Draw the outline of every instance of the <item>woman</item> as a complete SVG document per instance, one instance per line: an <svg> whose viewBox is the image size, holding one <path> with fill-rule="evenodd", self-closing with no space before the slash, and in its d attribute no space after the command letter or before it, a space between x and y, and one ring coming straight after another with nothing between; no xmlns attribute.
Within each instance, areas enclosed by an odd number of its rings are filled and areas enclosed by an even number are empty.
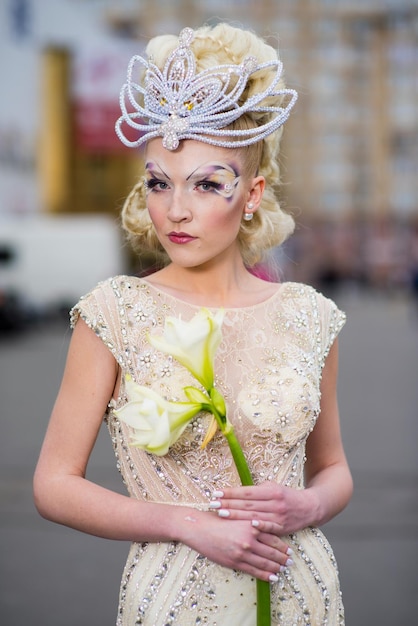
<svg viewBox="0 0 418 626"><path fill-rule="evenodd" d="M179 37L157 37L147 46L148 59L133 58L121 97L122 116L117 125L118 135L128 145L145 145L144 174L125 203L122 222L132 242L142 252L148 248L166 256L164 267L144 279L122 276L105 281L78 302L72 313L73 334L65 372L35 474L34 490L37 509L46 518L101 537L132 542L121 585L117 626L144 624L149 626L202 624L255 625L256 579L270 582L272 624L344 624L335 556L319 527L340 512L350 500L352 483L341 440L336 392L338 357L337 335L345 319L334 303L303 284L266 282L250 271L264 249L279 245L293 230L293 220L279 208L275 193L278 180L277 160L281 130L297 95L282 84L281 65L273 48L251 33L221 23L214 28L184 29ZM171 401L185 401L184 388L197 383L183 365L157 348L148 335L160 332L168 317L190 321L203 306L215 314L223 312L222 338L214 363L216 385L226 400L227 412L250 467L255 486L242 487L223 434L207 434L211 415L199 411L172 444L154 454L147 445L131 446L135 431L123 417L133 381ZM86 469L104 414L129 496L114 493L85 479ZM137 140L126 138L125 124L141 132ZM146 70L137 83L133 75L138 63Z"/></svg>

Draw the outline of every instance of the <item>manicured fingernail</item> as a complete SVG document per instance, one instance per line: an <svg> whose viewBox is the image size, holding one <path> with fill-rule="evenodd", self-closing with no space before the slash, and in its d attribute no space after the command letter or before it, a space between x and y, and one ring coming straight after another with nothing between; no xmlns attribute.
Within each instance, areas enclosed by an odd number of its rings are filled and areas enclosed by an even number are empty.
<svg viewBox="0 0 418 626"><path fill-rule="evenodd" d="M252 524L253 527L258 527L259 525L259 521L257 520L252 520L251 524Z"/></svg>
<svg viewBox="0 0 418 626"><path fill-rule="evenodd" d="M293 554L293 550L289 547L286 552L287 555L289 556Z"/></svg>
<svg viewBox="0 0 418 626"><path fill-rule="evenodd" d="M209 504L209 508L214 509L219 509L221 506L221 502L217 501L211 501Z"/></svg>
<svg viewBox="0 0 418 626"><path fill-rule="evenodd" d="M286 571L286 567L282 565L283 566L280 566L279 570L280 572L284 572Z"/></svg>
<svg viewBox="0 0 418 626"><path fill-rule="evenodd" d="M274 583L278 582L279 578L275 575L273 574L269 576L269 581L273 583Z"/></svg>
<svg viewBox="0 0 418 626"><path fill-rule="evenodd" d="M218 515L221 517L225 517L225 518L230 516L230 512L229 511L224 509L220 509L218 512Z"/></svg>
<svg viewBox="0 0 418 626"><path fill-rule="evenodd" d="M224 493L225 492L217 490L219 491L214 491L212 495L213 495L214 498L222 498L224 495Z"/></svg>
<svg viewBox="0 0 418 626"><path fill-rule="evenodd" d="M294 563L292 559L287 559L286 564L285 562L286 567L289 567L293 565Z"/></svg>

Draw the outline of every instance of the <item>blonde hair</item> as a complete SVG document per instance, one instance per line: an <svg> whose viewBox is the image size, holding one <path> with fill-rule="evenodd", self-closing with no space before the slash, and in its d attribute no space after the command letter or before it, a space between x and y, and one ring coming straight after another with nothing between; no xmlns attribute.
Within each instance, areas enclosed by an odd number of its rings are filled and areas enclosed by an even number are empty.
<svg viewBox="0 0 418 626"><path fill-rule="evenodd" d="M265 251L281 244L294 231L294 219L281 209L278 194L280 183L280 170L278 161L282 128L256 143L246 147L236 148L240 153L244 167L244 175L249 178L258 175L264 176L266 181L265 189L261 203L251 222L242 221L238 237L239 247L245 264L250 267L259 262L263 257ZM254 56L259 64L277 58L276 50L250 31L237 28L221 22L214 27L204 26L195 31L195 36L191 46L196 60L196 68L198 72L211 67L230 63L239 64L249 55ZM152 252L164 260L168 260L155 232L146 207L145 189L141 176L124 203L122 211L122 225L133 248L137 253ZM152 58L155 65L162 69L168 56L178 44L178 37L171 35L161 35L150 40L146 50L147 55ZM265 89L272 79L271 70L265 69L252 74L242 95L243 102L253 94ZM237 129L253 127L266 121L271 113L247 113L238 119L232 126Z"/></svg>

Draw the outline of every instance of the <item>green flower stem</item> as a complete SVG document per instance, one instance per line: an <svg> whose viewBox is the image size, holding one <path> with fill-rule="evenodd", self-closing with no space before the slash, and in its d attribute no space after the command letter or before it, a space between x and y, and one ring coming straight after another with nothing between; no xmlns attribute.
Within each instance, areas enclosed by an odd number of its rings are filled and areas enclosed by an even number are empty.
<svg viewBox="0 0 418 626"><path fill-rule="evenodd" d="M271 626L271 613L270 590L270 583L256 578L257 602L257 626Z"/></svg>
<svg viewBox="0 0 418 626"><path fill-rule="evenodd" d="M249 468L241 447L235 435L234 429L231 424L228 424L223 433L226 438L230 448L242 485L247 486L251 486L254 484L252 478Z"/></svg>
<svg viewBox="0 0 418 626"><path fill-rule="evenodd" d="M227 440L240 477L241 481L244 486L250 486L254 484L252 478L249 468L241 447L235 435L232 425L228 424L227 428L223 431ZM271 626L270 590L270 585L268 582L256 579L257 597L257 626Z"/></svg>
<svg viewBox="0 0 418 626"><path fill-rule="evenodd" d="M252 486L254 483L245 457L241 447L237 439L232 425L226 418L225 413L218 410L220 406L219 392L214 387L210 390L207 390L211 400L209 409L216 419L220 429L226 438L242 484L244 486ZM268 582L256 579L257 601L257 626L271 626L271 610L270 585ZM223 410L225 406L222 398ZM217 405L215 407L215 400Z"/></svg>

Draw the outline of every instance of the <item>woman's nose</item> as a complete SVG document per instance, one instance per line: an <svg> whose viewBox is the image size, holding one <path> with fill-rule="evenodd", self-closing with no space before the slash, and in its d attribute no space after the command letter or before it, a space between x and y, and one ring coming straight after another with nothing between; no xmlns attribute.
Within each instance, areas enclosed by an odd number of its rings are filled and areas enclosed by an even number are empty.
<svg viewBox="0 0 418 626"><path fill-rule="evenodd" d="M173 194L168 212L168 216L171 221L176 222L186 221L190 221L192 215L190 210L188 206L187 194L179 191Z"/></svg>

